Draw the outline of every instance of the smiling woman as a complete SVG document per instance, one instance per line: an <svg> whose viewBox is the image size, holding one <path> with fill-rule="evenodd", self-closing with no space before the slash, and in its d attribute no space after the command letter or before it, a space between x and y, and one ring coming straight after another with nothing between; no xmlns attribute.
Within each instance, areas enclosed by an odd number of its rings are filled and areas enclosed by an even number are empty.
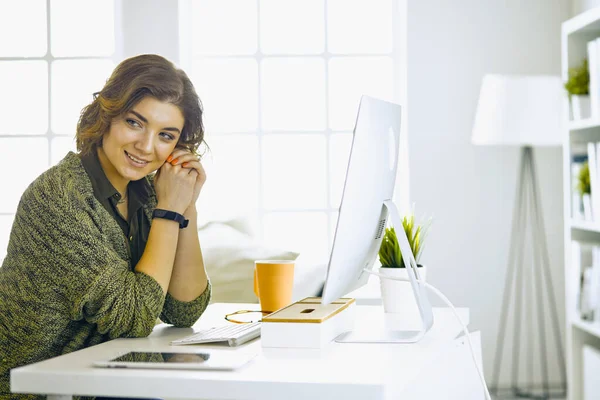
<svg viewBox="0 0 600 400"><path fill-rule="evenodd" d="M157 318L177 326L191 326L203 313L210 299L211 289L205 270L198 238L196 201L207 178L196 151L204 139L201 103L187 75L167 60L157 55L142 55L125 60L117 66L104 87L82 111L76 135L78 154L70 152L62 161L39 176L24 193L19 204L11 233L6 257L0 270L0 398L20 398L9 390L10 369L90 346L113 338L148 336Z"/></svg>

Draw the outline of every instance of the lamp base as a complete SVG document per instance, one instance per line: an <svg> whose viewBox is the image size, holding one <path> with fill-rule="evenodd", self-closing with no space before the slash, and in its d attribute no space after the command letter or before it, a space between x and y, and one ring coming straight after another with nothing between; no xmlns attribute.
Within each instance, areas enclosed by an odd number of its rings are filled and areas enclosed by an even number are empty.
<svg viewBox="0 0 600 400"><path fill-rule="evenodd" d="M544 399L566 397L566 382L565 359L560 333L555 296L550 272L548 252L532 146L524 146L521 152L521 161L517 192L513 214L509 262L505 283L497 345L494 363L493 381L498 389L509 311L513 299L513 330L512 357L510 389L513 396L525 398ZM561 381L558 387L551 390L548 373L549 355L556 355ZM548 308L554 346L549 351L546 341L546 310ZM527 383L536 381L535 366L536 356L539 363L539 374L541 381L538 389ZM530 245L533 262L524 262L525 244ZM521 358L522 354L527 367L521 370ZM531 242L527 242L526 232L531 231ZM526 329L522 332L522 323Z"/></svg>
<svg viewBox="0 0 600 400"><path fill-rule="evenodd" d="M527 387L526 392L523 388L500 387L490 387L490 393L492 393L499 399L504 399L523 398L540 400L549 399L565 399L566 395L565 388L560 385L550 385L547 388L540 385L528 384L522 384L521 387Z"/></svg>

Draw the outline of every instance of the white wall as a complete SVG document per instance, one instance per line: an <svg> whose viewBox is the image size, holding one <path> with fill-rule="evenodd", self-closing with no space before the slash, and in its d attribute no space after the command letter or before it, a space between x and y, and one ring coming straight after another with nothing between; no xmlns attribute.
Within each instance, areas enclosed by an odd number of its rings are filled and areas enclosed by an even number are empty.
<svg viewBox="0 0 600 400"><path fill-rule="evenodd" d="M408 93L410 172L411 201L415 203L417 215L434 213L434 220L422 261L429 267L428 280L442 290L455 304L471 308L471 329L482 331L486 379L491 379L508 256L509 240L519 157L517 148L475 147L469 141L482 76L486 73L560 74L560 23L571 17L572 5L568 0L553 1L541 0L430 0L408 2ZM561 327L564 332L562 163L561 149L556 148L535 150L541 189L551 265ZM503 371L510 371L510 359L505 358ZM556 364L552 364L552 378L557 379Z"/></svg>
<svg viewBox="0 0 600 400"><path fill-rule="evenodd" d="M573 15L576 15L584 11L600 6L600 0L572 0L573 6L572 5Z"/></svg>

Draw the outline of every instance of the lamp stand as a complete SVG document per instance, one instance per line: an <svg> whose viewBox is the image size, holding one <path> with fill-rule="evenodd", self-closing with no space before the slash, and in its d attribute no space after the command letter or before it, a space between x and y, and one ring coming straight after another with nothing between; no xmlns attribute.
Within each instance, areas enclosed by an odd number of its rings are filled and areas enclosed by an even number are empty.
<svg viewBox="0 0 600 400"><path fill-rule="evenodd" d="M524 146L521 151L520 172L513 216L508 266L504 290L496 352L494 363L493 381L495 385L491 392L498 395L498 386L511 300L513 299L514 318L510 388L514 397L542 399L566 397L566 382L565 359L561 341L555 296L552 281L539 192L532 146ZM548 354L556 354L561 378L560 387L550 388L548 373ZM544 311L544 293L546 293L555 347L547 348L545 327L547 316ZM534 386L534 353L536 348L539 353L541 380L541 386ZM524 248L527 242L526 233L527 227L531 227L531 240L532 262L524 262ZM520 374L520 355L524 356L526 367ZM528 330L522 331L520 325L524 322ZM523 382L523 378L528 378L530 382ZM537 332L533 331L537 324ZM521 344L525 344L523 352Z"/></svg>

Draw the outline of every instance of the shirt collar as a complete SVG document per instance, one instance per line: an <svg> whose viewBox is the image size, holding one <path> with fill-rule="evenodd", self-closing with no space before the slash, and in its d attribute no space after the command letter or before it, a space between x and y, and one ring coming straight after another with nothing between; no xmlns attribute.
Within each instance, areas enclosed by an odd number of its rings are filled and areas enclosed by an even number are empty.
<svg viewBox="0 0 600 400"><path fill-rule="evenodd" d="M97 153L97 149L93 149L89 154L81 155L81 161L84 168L90 179L93 189L95 197L99 199L107 199L119 197L119 193L109 181L102 167ZM144 178L137 181L131 181L129 185L130 200L134 200L138 201L142 204L146 202L151 192L148 181Z"/></svg>

